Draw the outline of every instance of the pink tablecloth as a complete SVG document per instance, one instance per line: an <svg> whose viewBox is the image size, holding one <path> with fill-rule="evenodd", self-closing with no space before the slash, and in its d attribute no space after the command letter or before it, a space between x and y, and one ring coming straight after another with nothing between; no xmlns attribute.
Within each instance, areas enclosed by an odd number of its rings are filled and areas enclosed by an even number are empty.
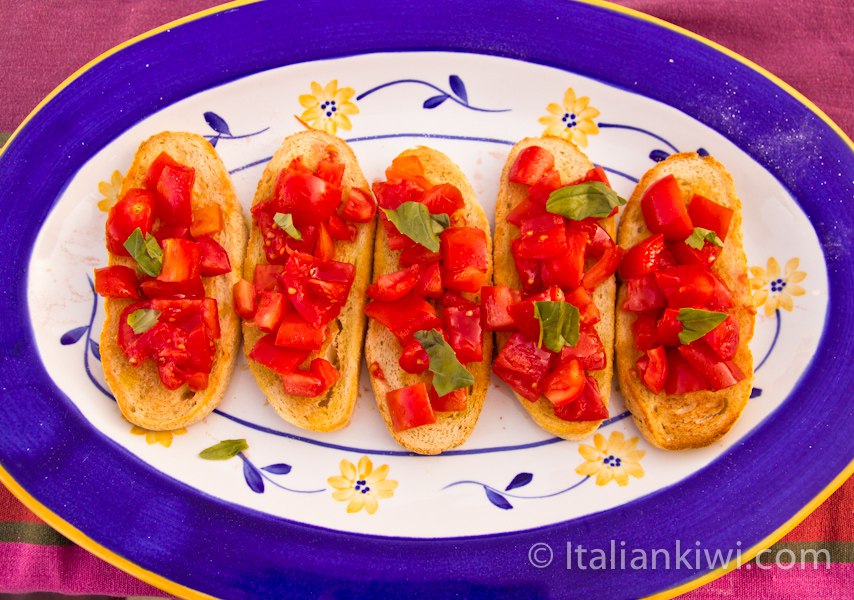
<svg viewBox="0 0 854 600"><path fill-rule="evenodd" d="M726 0L622 0L620 4L654 15L705 36L757 62L811 99L849 134L854 130L854 111L851 100L854 95L854 36L850 35L854 8L849 0L757 0L745 3ZM34 1L0 4L0 140L17 127L35 105L68 75L100 53L125 40L158 25L216 4L210 0L87 0L48 2ZM726 597L821 598L849 598L854 594L854 482L849 481L811 516L771 549L783 559L783 565L764 569L749 565L686 595L694 600ZM0 487L0 593L46 590L73 594L94 593L115 595L156 594L157 590L112 567L63 539ZM830 566L785 568L791 555L800 557L802 549L827 550Z"/></svg>

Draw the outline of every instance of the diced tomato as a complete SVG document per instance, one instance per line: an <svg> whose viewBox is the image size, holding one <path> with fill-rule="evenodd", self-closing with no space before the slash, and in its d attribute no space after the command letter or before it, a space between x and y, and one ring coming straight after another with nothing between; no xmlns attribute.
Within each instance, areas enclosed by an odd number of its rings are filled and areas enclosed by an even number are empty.
<svg viewBox="0 0 854 600"><path fill-rule="evenodd" d="M372 377L380 380L385 382L386 379L381 366L376 360L369 365L369 372Z"/></svg>
<svg viewBox="0 0 854 600"><path fill-rule="evenodd" d="M425 300L413 294L409 294L392 302L372 301L366 305L364 311L367 316L376 320L382 324L394 334L402 343L408 341L416 331L435 329L441 326L441 321L437 315L435 309Z"/></svg>
<svg viewBox="0 0 854 600"><path fill-rule="evenodd" d="M156 227L152 232L152 234L160 245L162 246L164 240L171 238L190 239L190 228L185 226L167 225L161 222L158 222Z"/></svg>
<svg viewBox="0 0 854 600"><path fill-rule="evenodd" d="M258 301L253 322L263 331L268 332L272 332L276 331L285 313L288 312L287 301L284 294L276 292L260 292L257 297Z"/></svg>
<svg viewBox="0 0 854 600"><path fill-rule="evenodd" d="M512 252L512 245L511 252L513 256L514 263L522 288L525 293L535 293L543 288L541 261L532 259L522 259Z"/></svg>
<svg viewBox="0 0 854 600"><path fill-rule="evenodd" d="M341 201L341 188L329 183L316 175L283 170L278 177L274 194L274 207L276 212L291 214L298 230L304 235L303 228L308 225L317 225L324 222L335 213Z"/></svg>
<svg viewBox="0 0 854 600"><path fill-rule="evenodd" d="M678 350L687 363L701 376L712 390L720 390L734 385L745 377L737 367L733 370L734 363L721 360L702 338L690 344L680 346Z"/></svg>
<svg viewBox="0 0 854 600"><path fill-rule="evenodd" d="M383 215L382 219L388 245L391 250L403 250L411 246L418 245L406 235L399 232L396 226Z"/></svg>
<svg viewBox="0 0 854 600"><path fill-rule="evenodd" d="M663 308L666 304L667 299L661 289L657 284L655 275L647 275L647 276L631 279L627 281L627 294L622 309L631 312L643 312Z"/></svg>
<svg viewBox="0 0 854 600"><path fill-rule="evenodd" d="M560 173L557 171L549 171L539 180L528 189L528 198L534 202L544 207L547 203L549 197L552 192L562 187Z"/></svg>
<svg viewBox="0 0 854 600"><path fill-rule="evenodd" d="M514 333L500 352L495 360L493 368L494 373L505 382L517 393L528 400L533 402L538 400L542 392L542 382L551 369L554 354L548 350L539 347L536 340L519 333Z"/></svg>
<svg viewBox="0 0 854 600"><path fill-rule="evenodd" d="M129 256L128 251L124 248L124 244L136 228L140 228L143 237L151 232L155 218L154 213L155 201L150 193L142 189L131 189L111 208L106 223L106 242L109 252L121 256Z"/></svg>
<svg viewBox="0 0 854 600"><path fill-rule="evenodd" d="M319 161L315 170L315 175L336 187L341 186L345 169L345 165L338 160L337 153L333 151L327 153L326 157Z"/></svg>
<svg viewBox="0 0 854 600"><path fill-rule="evenodd" d="M606 364L606 355L601 339L596 331L593 327L586 326L580 328L579 334L579 338L575 346L564 345L559 358L561 363L571 360L578 360L583 371L593 371L605 368Z"/></svg>
<svg viewBox="0 0 854 600"><path fill-rule="evenodd" d="M289 394L301 397L315 397L324 393L338 381L340 374L336 368L323 358L314 358L311 363L309 371L299 370L280 374L285 392Z"/></svg>
<svg viewBox="0 0 854 600"><path fill-rule="evenodd" d="M253 221L260 231L266 258L269 263L282 263L287 259L290 240L290 236L275 223L274 217L277 210L273 199L254 204L250 210ZM313 251L314 239L307 239L306 232L301 231L308 252Z"/></svg>
<svg viewBox="0 0 854 600"><path fill-rule="evenodd" d="M563 420L572 422L591 421L598 421L608 418L608 410L603 401L596 381L592 376L586 375L586 383L581 393L575 401L553 409L555 416Z"/></svg>
<svg viewBox="0 0 854 600"><path fill-rule="evenodd" d="M722 252L723 248L714 244L708 242L704 242L703 248L698 250L689 246L683 242L676 242L671 245L670 250L676 262L681 265L697 265L709 268Z"/></svg>
<svg viewBox="0 0 854 600"><path fill-rule="evenodd" d="M529 198L526 198L509 211L506 217L507 222L520 228L524 222L531 219L542 217L547 215L544 205Z"/></svg>
<svg viewBox="0 0 854 600"><path fill-rule="evenodd" d="M393 428L397 433L411 428L434 423L435 417L428 395L425 383L420 381L419 383L391 391L386 394L386 403L391 417Z"/></svg>
<svg viewBox="0 0 854 600"><path fill-rule="evenodd" d="M543 381L543 393L552 403L556 407L563 406L576 400L582 392L586 382L584 371L577 359L572 358L565 361L560 361L557 367L548 374Z"/></svg>
<svg viewBox="0 0 854 600"><path fill-rule="evenodd" d="M275 345L275 339L276 335L271 333L259 339L249 353L249 358L263 365L279 374L284 374L292 372L298 368L306 359L310 351L283 347Z"/></svg>
<svg viewBox="0 0 854 600"><path fill-rule="evenodd" d="M424 189L407 178L394 181L390 180L386 182L375 182L372 186L372 190L380 207L389 210L397 209L400 205L406 202L420 202L424 194Z"/></svg>
<svg viewBox="0 0 854 600"><path fill-rule="evenodd" d="M436 299L441 297L444 289L442 281L440 265L436 262L428 265L424 268L419 280L413 290L416 295L426 298L432 298Z"/></svg>
<svg viewBox="0 0 854 600"><path fill-rule="evenodd" d="M595 166L595 167L589 170L582 179L581 182L599 182L603 183L609 187L612 187L605 171L603 167L599 166Z"/></svg>
<svg viewBox="0 0 854 600"><path fill-rule="evenodd" d="M679 310L672 308L666 308L663 313L657 324L657 337L658 345L673 347L680 345L679 335L683 329L682 323L678 320Z"/></svg>
<svg viewBox="0 0 854 600"><path fill-rule="evenodd" d="M217 204L208 204L198 207L192 211L192 222L190 226L190 234L195 238L202 236L211 235L217 233L223 229L223 216L221 207Z"/></svg>
<svg viewBox="0 0 854 600"><path fill-rule="evenodd" d="M200 266L201 252L195 242L177 238L164 239L162 246L162 266L160 272L157 276L158 280L166 282L177 282L191 280L200 275Z"/></svg>
<svg viewBox="0 0 854 600"><path fill-rule="evenodd" d="M642 357L637 360L636 365L637 369L642 381L647 388L657 395L664 388L668 373L668 366L666 352L664 346L657 346L647 351Z"/></svg>
<svg viewBox="0 0 854 600"><path fill-rule="evenodd" d="M257 297L254 284L244 279L241 279L233 285L233 302L235 310L240 317L245 320L250 321L254 318L257 306Z"/></svg>
<svg viewBox="0 0 854 600"><path fill-rule="evenodd" d="M285 292L280 280L280 276L284 271L284 265L264 263L259 263L255 266L253 282L256 292L270 291Z"/></svg>
<svg viewBox="0 0 854 600"><path fill-rule="evenodd" d="M721 360L727 361L735 358L739 345L740 337L740 333L738 324L732 316L728 316L723 322L709 332L702 338Z"/></svg>
<svg viewBox="0 0 854 600"><path fill-rule="evenodd" d="M407 154L409 155L399 155L393 159L391 165L385 170L386 179L390 181L405 180L409 180L418 186L422 189L426 189L431 187L424 177L425 174L423 165L417 155Z"/></svg>
<svg viewBox="0 0 854 600"><path fill-rule="evenodd" d="M165 223L171 225L178 225L190 227L192 223L192 207L191 200L193 187L195 179L195 172L193 168L174 163L167 163L162 166L156 185L156 215Z"/></svg>
<svg viewBox="0 0 854 600"><path fill-rule="evenodd" d="M330 235L334 240L351 241L355 240L358 233L356 226L351 223L346 223L341 217L336 214L332 214L325 224L326 228Z"/></svg>
<svg viewBox="0 0 854 600"><path fill-rule="evenodd" d="M541 269L543 285L547 287L556 286L571 290L580 286L583 279L588 238L586 232L581 229L566 227L566 251L556 256L544 260Z"/></svg>
<svg viewBox="0 0 854 600"><path fill-rule="evenodd" d="M277 331L275 341L276 345L302 349L307 350L317 350L321 349L326 337L328 329L325 327L314 327L309 324L295 312L287 312L281 319Z"/></svg>
<svg viewBox="0 0 854 600"><path fill-rule="evenodd" d="M355 268L354 264L332 261L323 261L315 257L294 251L289 258L281 277L282 282L288 298L303 318L316 327L322 327L337 317L347 300L355 275Z"/></svg>
<svg viewBox="0 0 854 600"><path fill-rule="evenodd" d="M538 294L528 297L517 303L512 304L508 306L508 311L515 324L517 330L535 339L539 339L540 335L540 321L534 316L534 303L541 301L561 302L565 299L564 294L560 288L552 287Z"/></svg>
<svg viewBox="0 0 854 600"><path fill-rule="evenodd" d="M487 242L486 233L479 228L465 227L451 227L443 231L440 237L440 250L442 257L442 280L445 288L461 291L474 293L478 292L485 282L488 269Z"/></svg>
<svg viewBox="0 0 854 600"><path fill-rule="evenodd" d="M733 214L732 210L708 199L702 196L695 194L688 205L688 213L694 227L701 227L715 232L722 241L726 239Z"/></svg>
<svg viewBox="0 0 854 600"><path fill-rule="evenodd" d="M451 215L464 206L464 202L462 194L458 188L451 184L446 183L442 183L429 188L425 193L422 202L428 209L431 214L446 214Z"/></svg>
<svg viewBox="0 0 854 600"><path fill-rule="evenodd" d="M356 223L366 223L372 220L376 213L377 208L374 200L370 193L358 188L352 188L349 193L347 198L343 204L341 212L341 217L348 221Z"/></svg>
<svg viewBox="0 0 854 600"><path fill-rule="evenodd" d="M699 373L697 373L683 357L677 348L672 348L667 351L668 374L665 386L665 391L668 395L690 393L709 389L709 387Z"/></svg>
<svg viewBox="0 0 854 600"><path fill-rule="evenodd" d="M197 238L195 242L200 252L200 274L203 276L215 276L225 274L231 272L231 267L227 252L216 240L209 236L202 236Z"/></svg>
<svg viewBox="0 0 854 600"><path fill-rule="evenodd" d="M429 356L420 343L415 339L411 337L403 346L401 355L398 361L401 368L408 373L419 374L427 370L429 366Z"/></svg>
<svg viewBox="0 0 854 600"><path fill-rule="evenodd" d="M450 412L463 411L467 409L468 401L466 389L457 389L443 396L439 397L434 387L431 384L428 389L428 395L433 412Z"/></svg>
<svg viewBox="0 0 854 600"><path fill-rule="evenodd" d="M567 253L566 228L564 224L564 218L558 215L548 213L524 221L520 227L520 236L512 243L512 252L524 259L544 259Z"/></svg>
<svg viewBox="0 0 854 600"><path fill-rule="evenodd" d="M442 318L446 341L455 352L458 360L462 363L479 362L483 360L483 332L481 324L481 311L479 305L450 291L443 299Z"/></svg>
<svg viewBox="0 0 854 600"><path fill-rule="evenodd" d="M423 273L423 268L419 265L415 265L399 271L382 275L377 278L377 281L369 286L366 291L367 296L374 299L387 302L399 299L413 290L419 282Z"/></svg>
<svg viewBox="0 0 854 600"><path fill-rule="evenodd" d="M715 311L726 311L732 308L735 304L732 294L726 284L718 277L714 274L710 273L714 283L714 290L706 308Z"/></svg>
<svg viewBox="0 0 854 600"><path fill-rule="evenodd" d="M652 310L638 313L632 325L632 330L635 347L640 351L644 352L660 344L658 337L657 328L659 317L659 310Z"/></svg>
<svg viewBox="0 0 854 600"><path fill-rule="evenodd" d="M644 239L625 251L619 269L620 276L624 281L636 277L640 277L654 272L658 268L660 255L665 249L664 234L654 234Z"/></svg>
<svg viewBox="0 0 854 600"><path fill-rule="evenodd" d="M511 182L522 183L530 186L535 184L545 175L550 171L554 170L555 162L553 154L547 150L539 146L530 146L523 149L519 154L510 169L509 174L509 179Z"/></svg>
<svg viewBox="0 0 854 600"><path fill-rule="evenodd" d="M326 261L334 260L335 254L335 247L334 242L325 225L322 223L318 225L318 232L314 255L321 260Z"/></svg>
<svg viewBox="0 0 854 600"><path fill-rule="evenodd" d="M143 295L149 298L200 298L205 296L205 287L199 274L195 278L182 281L170 282L162 281L158 279L147 279L142 281L140 285Z"/></svg>
<svg viewBox="0 0 854 600"><path fill-rule="evenodd" d="M292 159L287 168L288 171L291 171L296 173L311 174L312 172L304 163L301 156L298 156Z"/></svg>
<svg viewBox="0 0 854 600"><path fill-rule="evenodd" d="M656 283L666 298L668 307L673 308L692 307L705 308L715 290L715 278L706 268L690 265L681 265L661 269L654 274Z"/></svg>
<svg viewBox="0 0 854 600"><path fill-rule="evenodd" d="M509 311L509 306L521 300L521 292L505 286L484 286L481 291L482 326L486 331L514 331L516 327L515 322Z"/></svg>
<svg viewBox="0 0 854 600"><path fill-rule="evenodd" d="M580 315L580 321L582 325L593 325L601 320L600 312L593 299L592 293L583 287L578 287L571 292L566 294L565 301L575 306L579 309Z"/></svg>
<svg viewBox="0 0 854 600"><path fill-rule="evenodd" d="M399 264L404 267L416 265L424 265L430 263L438 263L442 256L437 252L433 252L419 244L413 244L404 248L399 255Z"/></svg>
<svg viewBox="0 0 854 600"><path fill-rule="evenodd" d="M641 207L647 227L653 233L662 233L667 241L680 241L686 239L693 231L693 225L689 215L677 180L673 175L668 175L653 183L644 193L641 199Z"/></svg>
<svg viewBox="0 0 854 600"><path fill-rule="evenodd" d="M613 276L620 264L622 256L622 249L611 240L609 245L607 245L601 258L586 270L582 280L582 285L589 290L594 290L601 283Z"/></svg>
<svg viewBox="0 0 854 600"><path fill-rule="evenodd" d="M94 289L96 293L104 297L112 298L131 299L139 300L141 298L139 290L139 284L135 269L125 266L115 265L94 270Z"/></svg>

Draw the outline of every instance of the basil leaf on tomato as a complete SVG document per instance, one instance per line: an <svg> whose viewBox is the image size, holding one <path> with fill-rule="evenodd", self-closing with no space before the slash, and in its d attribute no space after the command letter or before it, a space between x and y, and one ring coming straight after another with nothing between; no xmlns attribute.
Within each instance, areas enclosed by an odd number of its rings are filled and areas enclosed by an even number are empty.
<svg viewBox="0 0 854 600"><path fill-rule="evenodd" d="M539 301L534 303L534 316L540 323L540 336L537 344L554 352L560 352L565 345L575 346L579 340L580 316L578 308L566 302Z"/></svg>
<svg viewBox="0 0 854 600"><path fill-rule="evenodd" d="M133 329L134 333L138 335L143 333L155 325L158 321L161 312L154 309L139 309L132 312L127 318L128 325Z"/></svg>
<svg viewBox="0 0 854 600"><path fill-rule="evenodd" d="M159 274L162 266L162 250L156 239L149 233L143 237L141 230L138 226L131 234L123 245L130 255L136 262L140 270L147 275L155 277Z"/></svg>
<svg viewBox="0 0 854 600"><path fill-rule="evenodd" d="M429 369L433 374L433 385L438 396L444 396L455 390L469 387L475 383L474 377L458 360L454 351L437 330L422 330L415 333L414 337L421 345L429 356Z"/></svg>
<svg viewBox="0 0 854 600"><path fill-rule="evenodd" d="M245 439L234 439L232 440L224 440L200 452L199 457L208 460L226 460L235 456L240 452L248 449L248 444Z"/></svg>
<svg viewBox="0 0 854 600"><path fill-rule="evenodd" d="M721 247L724 245L718 236L715 231L700 227L694 227L691 235L683 241L689 246L697 250L702 250L704 246L705 242Z"/></svg>
<svg viewBox="0 0 854 600"><path fill-rule="evenodd" d="M604 183L597 181L577 184L563 187L550 193L546 206L547 211L577 221L590 217L601 218L608 217L615 207L626 205L626 201Z"/></svg>
<svg viewBox="0 0 854 600"><path fill-rule="evenodd" d="M729 316L724 312L712 311L690 308L680 308L677 320L682 323L682 331L678 334L679 339L682 344L688 344L704 336L723 322Z"/></svg>
<svg viewBox="0 0 854 600"><path fill-rule="evenodd" d="M387 217L396 227L400 233L433 252L438 252L440 245L438 235L449 226L450 220L447 214L432 215L424 204L409 201L402 203L397 209L383 209Z"/></svg>
<svg viewBox="0 0 854 600"><path fill-rule="evenodd" d="M303 239L300 231L295 227L292 214L286 213L276 212L273 221L292 238L299 240Z"/></svg>

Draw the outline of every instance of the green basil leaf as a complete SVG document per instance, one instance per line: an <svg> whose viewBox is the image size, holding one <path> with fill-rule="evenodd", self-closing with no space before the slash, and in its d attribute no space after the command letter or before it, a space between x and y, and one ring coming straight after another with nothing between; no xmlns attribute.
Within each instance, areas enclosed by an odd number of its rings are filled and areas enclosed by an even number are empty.
<svg viewBox="0 0 854 600"><path fill-rule="evenodd" d="M728 316L726 312L709 311L700 309L686 308L681 308L676 319L682 323L683 328L678 337L682 344L688 344L702 337L709 332L722 323Z"/></svg>
<svg viewBox="0 0 854 600"><path fill-rule="evenodd" d="M302 235L293 223L293 214L277 212L274 216L274 222L291 237L297 240L302 240Z"/></svg>
<svg viewBox="0 0 854 600"><path fill-rule="evenodd" d="M683 241L689 246L697 250L702 250L703 246L706 241L716 246L723 247L723 243L714 231L700 227L694 227L692 234Z"/></svg>
<svg viewBox="0 0 854 600"><path fill-rule="evenodd" d="M438 396L443 396L455 390L468 387L475 383L474 377L458 360L454 351L437 330L428 330L417 331L413 337L420 343L428 355L429 359L429 369L433 374L433 385Z"/></svg>
<svg viewBox="0 0 854 600"><path fill-rule="evenodd" d="M539 347L545 347L554 352L560 352L565 345L575 346L579 340L580 316L578 308L566 302L539 301L534 303L534 315L540 322L540 336L538 342Z"/></svg>
<svg viewBox="0 0 854 600"><path fill-rule="evenodd" d="M387 217L396 227L400 233L433 252L438 252L440 245L438 236L450 223L448 214L432 215L424 204L417 202L404 202L396 209L383 209Z"/></svg>
<svg viewBox="0 0 854 600"><path fill-rule="evenodd" d="M226 460L234 457L240 452L248 449L248 445L245 439L235 439L233 440L224 440L200 452L199 457L208 460Z"/></svg>
<svg viewBox="0 0 854 600"><path fill-rule="evenodd" d="M140 270L147 275L155 277L159 274L162 266L162 250L156 239L149 233L143 236L140 228L136 228L124 243L124 247L136 262Z"/></svg>
<svg viewBox="0 0 854 600"><path fill-rule="evenodd" d="M128 325L133 329L134 333L138 335L143 333L155 325L158 321L161 312L154 309L138 309L128 315L127 320Z"/></svg>
<svg viewBox="0 0 854 600"><path fill-rule="evenodd" d="M561 215L572 220L579 221L589 217L603 218L608 216L615 207L625 205L627 201L603 183L596 181L562 187L552 192L549 196L546 207L547 211L551 213Z"/></svg>

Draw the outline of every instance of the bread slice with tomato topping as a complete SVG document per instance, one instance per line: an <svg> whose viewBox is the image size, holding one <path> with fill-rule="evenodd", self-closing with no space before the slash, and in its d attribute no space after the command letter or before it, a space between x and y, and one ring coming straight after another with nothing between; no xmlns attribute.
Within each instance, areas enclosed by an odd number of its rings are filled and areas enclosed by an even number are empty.
<svg viewBox="0 0 854 600"><path fill-rule="evenodd" d="M199 422L221 402L234 367L240 340L240 322L232 306L232 287L239 278L244 257L247 235L245 223L228 171L208 141L197 134L164 131L141 143L123 180L119 200L107 220L109 267L95 270L95 291L105 296L105 319L100 341L101 358L107 382L126 420L148 430L173 430ZM138 245L133 259L126 250L139 227ZM142 262L148 262L153 254L156 265L147 264L150 274L141 273ZM148 254L142 251L143 240L149 249L158 246ZM162 266L156 253L162 250Z"/></svg>
<svg viewBox="0 0 854 600"><path fill-rule="evenodd" d="M386 171L386 181L374 183L373 189L382 212L374 246L374 282L367 292L371 299L364 310L370 317L365 347L366 358L377 407L391 435L402 447L419 454L437 454L463 444L472 432L481 412L489 383L493 336L481 328L480 289L492 281L491 239L488 221L470 183L455 163L443 153L425 146L402 152Z"/></svg>
<svg viewBox="0 0 854 600"><path fill-rule="evenodd" d="M501 176L495 215L495 284L487 310L487 327L495 331L499 351L493 366L494 372L510 386L522 406L539 426L556 436L575 441L590 436L607 416L613 370L615 276L621 252L615 243L615 215L621 199L610 189L606 174L569 141L557 137L525 138L511 148Z"/></svg>
<svg viewBox="0 0 854 600"><path fill-rule="evenodd" d="M252 373L271 406L286 421L304 429L329 432L348 425L356 404L366 319L364 315L365 290L370 282L376 207L367 182L351 148L344 141L323 131L309 130L286 137L266 167L259 181L251 210L253 219L244 268L244 279L235 289L235 300L243 320L244 348Z"/></svg>
<svg viewBox="0 0 854 600"><path fill-rule="evenodd" d="M707 446L723 437L735 424L749 399L753 377L753 362L748 344L753 334L755 310L751 300L742 229L742 208L730 173L714 158L693 153L674 154L648 171L639 182L628 203L620 224L618 239L625 253L620 272L622 282L617 300L617 368L620 387L637 426L649 442L657 447L674 450Z"/></svg>

